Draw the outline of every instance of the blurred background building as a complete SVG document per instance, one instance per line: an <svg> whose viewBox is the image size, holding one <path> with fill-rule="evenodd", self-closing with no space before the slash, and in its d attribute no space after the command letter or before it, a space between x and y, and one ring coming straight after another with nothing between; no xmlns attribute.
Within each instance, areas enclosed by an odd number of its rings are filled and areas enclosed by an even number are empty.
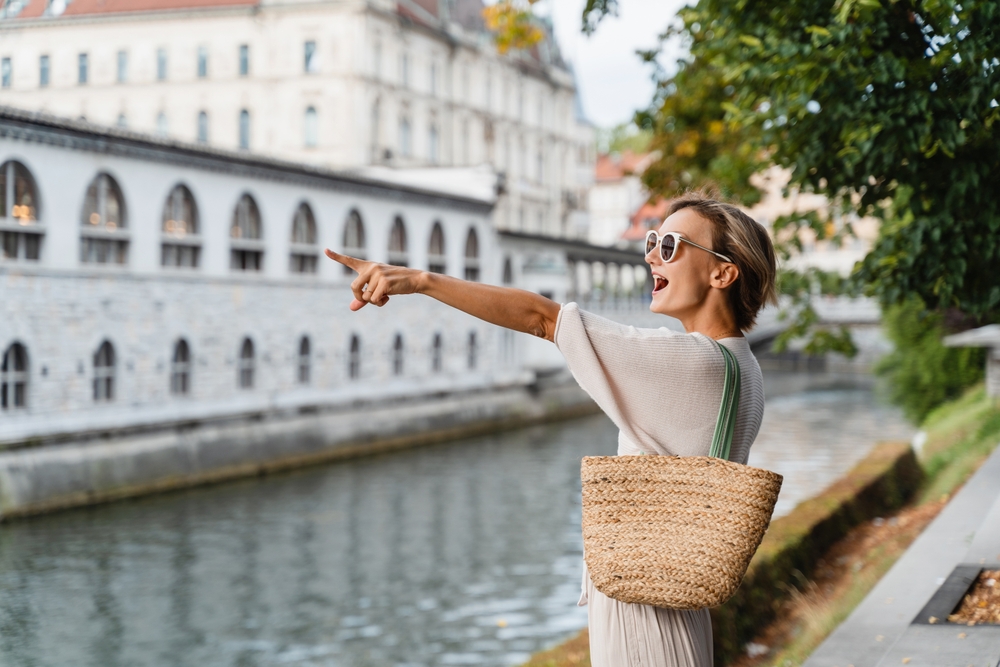
<svg viewBox="0 0 1000 667"><path fill-rule="evenodd" d="M7 0L0 14L1 99L9 105L224 149L240 150L338 169L362 169L381 164L398 170L489 165L501 175L504 189L493 216L496 227L549 236L587 236L586 199L594 164L592 127L582 118L572 71L563 60L547 23L548 37L530 50L498 54L490 34L484 30L481 0L341 0L307 3L251 0ZM437 180L446 184L451 178L445 172Z"/></svg>

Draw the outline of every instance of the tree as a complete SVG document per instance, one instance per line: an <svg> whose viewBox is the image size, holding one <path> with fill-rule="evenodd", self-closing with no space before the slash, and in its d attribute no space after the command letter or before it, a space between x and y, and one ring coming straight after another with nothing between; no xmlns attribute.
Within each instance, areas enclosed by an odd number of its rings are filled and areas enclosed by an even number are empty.
<svg viewBox="0 0 1000 667"><path fill-rule="evenodd" d="M650 174L647 184L674 191L689 184L676 177L687 173L691 183L712 182L746 200L753 195L749 179L755 159L791 169L791 186L824 194L836 211L881 218L879 241L855 271L851 284L890 307L918 296L930 310L958 309L978 321L994 319L1000 311L1000 173L1000 134L994 125L1000 118L1000 58L1000 4L990 0L795 0L771 3L742 0L701 0L679 12L680 25L664 31L664 39L678 34L689 41L690 53L673 76L660 76L656 100L637 120L654 131L653 147L674 145ZM584 11L584 30L592 30L601 17L616 10L616 0L589 0ZM833 233L823 220L806 217L780 222L786 229L808 224L823 236Z"/></svg>

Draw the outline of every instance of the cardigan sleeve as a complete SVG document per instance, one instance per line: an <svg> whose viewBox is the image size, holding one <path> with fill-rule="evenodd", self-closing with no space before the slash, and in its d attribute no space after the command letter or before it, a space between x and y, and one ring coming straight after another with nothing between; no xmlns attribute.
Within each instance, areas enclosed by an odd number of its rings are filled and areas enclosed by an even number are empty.
<svg viewBox="0 0 1000 667"><path fill-rule="evenodd" d="M562 306L557 322L554 339L576 380L618 427L625 437L646 454L707 455L722 395L725 362L715 343L701 334L686 334L664 328L642 329L617 323L579 309L575 302Z"/></svg>

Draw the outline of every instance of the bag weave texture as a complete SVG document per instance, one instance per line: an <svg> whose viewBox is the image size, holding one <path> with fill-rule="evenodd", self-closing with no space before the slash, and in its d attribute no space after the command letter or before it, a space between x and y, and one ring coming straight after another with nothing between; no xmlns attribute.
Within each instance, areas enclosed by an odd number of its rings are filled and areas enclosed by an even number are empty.
<svg viewBox="0 0 1000 667"><path fill-rule="evenodd" d="M734 595L767 529L782 482L782 475L712 457L640 456L583 457L581 470L585 561L595 588L605 595L619 601L677 609L694 609L718 606Z"/></svg>

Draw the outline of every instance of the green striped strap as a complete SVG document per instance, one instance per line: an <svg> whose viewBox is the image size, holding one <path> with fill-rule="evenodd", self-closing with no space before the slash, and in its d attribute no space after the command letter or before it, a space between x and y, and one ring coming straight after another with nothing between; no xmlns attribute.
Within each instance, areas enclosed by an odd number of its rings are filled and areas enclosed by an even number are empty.
<svg viewBox="0 0 1000 667"><path fill-rule="evenodd" d="M716 343L722 352L726 364L725 373L724 390L709 456L725 460L729 459L734 431L740 392L740 367L733 353L723 345Z"/></svg>

